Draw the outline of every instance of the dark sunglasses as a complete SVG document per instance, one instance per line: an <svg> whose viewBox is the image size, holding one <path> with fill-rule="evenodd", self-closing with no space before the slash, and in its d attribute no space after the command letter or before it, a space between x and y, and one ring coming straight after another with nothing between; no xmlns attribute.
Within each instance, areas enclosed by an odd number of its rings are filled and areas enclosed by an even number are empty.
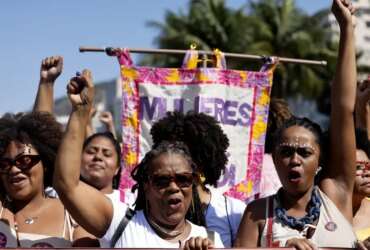
<svg viewBox="0 0 370 250"><path fill-rule="evenodd" d="M370 169L370 162L366 161L356 161L356 170L369 171Z"/></svg>
<svg viewBox="0 0 370 250"><path fill-rule="evenodd" d="M314 149L313 151L312 148L308 147L296 147L285 145L281 146L279 146L278 151L279 155L280 155L283 157L290 157L296 153L302 157L306 158L314 153Z"/></svg>
<svg viewBox="0 0 370 250"><path fill-rule="evenodd" d="M8 173L12 167L13 166L15 166L22 171L28 170L40 162L41 158L39 155L22 155L17 157L13 160L14 159L4 158L0 159L0 173Z"/></svg>
<svg viewBox="0 0 370 250"><path fill-rule="evenodd" d="M195 177L196 179L196 174L194 173L178 173L180 174L170 175L154 175L149 177L149 180L152 184L153 185L159 189L163 189L168 187L169 186L171 182L175 182L178 187L181 188L187 188L191 187L194 182Z"/></svg>

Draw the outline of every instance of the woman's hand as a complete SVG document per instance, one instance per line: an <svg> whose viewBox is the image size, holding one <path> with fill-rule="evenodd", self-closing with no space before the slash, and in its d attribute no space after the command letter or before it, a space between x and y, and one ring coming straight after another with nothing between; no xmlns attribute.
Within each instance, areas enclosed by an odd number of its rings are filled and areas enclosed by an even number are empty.
<svg viewBox="0 0 370 250"><path fill-rule="evenodd" d="M57 78L58 78L61 73L63 69L63 57L59 56L52 56L46 58L42 60L40 71L40 83L49 83L53 84Z"/></svg>
<svg viewBox="0 0 370 250"><path fill-rule="evenodd" d="M99 120L104 124L107 130L113 134L114 138L116 138L115 128L114 124L114 120L111 112L107 111L103 111L99 116Z"/></svg>
<svg viewBox="0 0 370 250"><path fill-rule="evenodd" d="M354 15L355 9L352 4L353 3L349 0L333 0L332 8L332 12L338 22L341 29L349 25L353 27L355 26L356 21Z"/></svg>
<svg viewBox="0 0 370 250"><path fill-rule="evenodd" d="M92 79L92 76L90 71L85 69L86 70L83 70L82 74L72 78L67 86L67 93L73 108L73 109L84 108L91 110L94 97L94 87Z"/></svg>
<svg viewBox="0 0 370 250"><path fill-rule="evenodd" d="M293 247L299 250L307 250L318 249L311 241L305 238L292 238L287 241L285 246L288 247Z"/></svg>
<svg viewBox="0 0 370 250"><path fill-rule="evenodd" d="M210 248L213 248L213 242L207 238L197 237L196 238L192 237L185 242L183 249L186 250L206 250Z"/></svg>

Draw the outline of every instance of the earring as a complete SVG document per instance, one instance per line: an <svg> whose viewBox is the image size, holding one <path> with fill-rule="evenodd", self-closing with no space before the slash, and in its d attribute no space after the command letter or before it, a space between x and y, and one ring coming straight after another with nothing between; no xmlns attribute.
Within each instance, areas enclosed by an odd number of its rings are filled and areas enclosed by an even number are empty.
<svg viewBox="0 0 370 250"><path fill-rule="evenodd" d="M322 167L320 166L316 169L315 174L316 175L321 171Z"/></svg>
<svg viewBox="0 0 370 250"><path fill-rule="evenodd" d="M206 179L203 173L201 173L199 177L201 184L205 184L203 183L207 180Z"/></svg>
<svg viewBox="0 0 370 250"><path fill-rule="evenodd" d="M7 194L6 193L5 200L7 202L12 202L12 201L11 197Z"/></svg>

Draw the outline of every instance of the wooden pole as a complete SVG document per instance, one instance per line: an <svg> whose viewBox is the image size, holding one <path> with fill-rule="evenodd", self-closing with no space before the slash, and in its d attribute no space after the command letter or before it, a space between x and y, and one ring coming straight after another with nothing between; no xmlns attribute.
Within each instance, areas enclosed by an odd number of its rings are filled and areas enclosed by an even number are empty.
<svg viewBox="0 0 370 250"><path fill-rule="evenodd" d="M141 53L154 54L186 54L187 50L163 49L153 49L131 48L126 49L131 53ZM306 64L326 66L328 61L310 60L292 58L277 57L280 62L291 63ZM267 58L266 56L251 55L247 54L231 53L223 53L225 57L234 58L238 58L254 60L263 60ZM106 52L114 50L119 48L114 48L110 47L102 48L91 47L81 46L79 49L80 52ZM212 51L208 51L200 50L197 52L201 55L212 55L215 53Z"/></svg>

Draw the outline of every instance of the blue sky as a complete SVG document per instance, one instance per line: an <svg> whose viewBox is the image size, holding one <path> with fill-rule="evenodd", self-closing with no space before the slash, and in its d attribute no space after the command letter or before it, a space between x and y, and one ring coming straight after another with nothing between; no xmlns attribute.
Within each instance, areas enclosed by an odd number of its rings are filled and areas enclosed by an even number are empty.
<svg viewBox="0 0 370 250"><path fill-rule="evenodd" d="M148 27L146 23L153 20L162 21L166 10L186 10L188 1L180 0L45 0L0 0L0 7L0 46L0 84L1 92L0 113L25 111L32 107L38 85L40 62L45 57L53 55L62 55L64 59L64 71L57 81L55 87L55 97L65 96L65 87L68 80L78 70L88 68L92 70L95 82L112 79L119 75L118 65L115 59L102 53L79 53L78 47L82 45L95 47L114 46L138 48L154 48L153 40L159 31ZM329 7L332 1L327 0L296 0L298 6L309 13L313 13L319 9ZM238 7L247 2L243 0L226 0L231 7Z"/></svg>

